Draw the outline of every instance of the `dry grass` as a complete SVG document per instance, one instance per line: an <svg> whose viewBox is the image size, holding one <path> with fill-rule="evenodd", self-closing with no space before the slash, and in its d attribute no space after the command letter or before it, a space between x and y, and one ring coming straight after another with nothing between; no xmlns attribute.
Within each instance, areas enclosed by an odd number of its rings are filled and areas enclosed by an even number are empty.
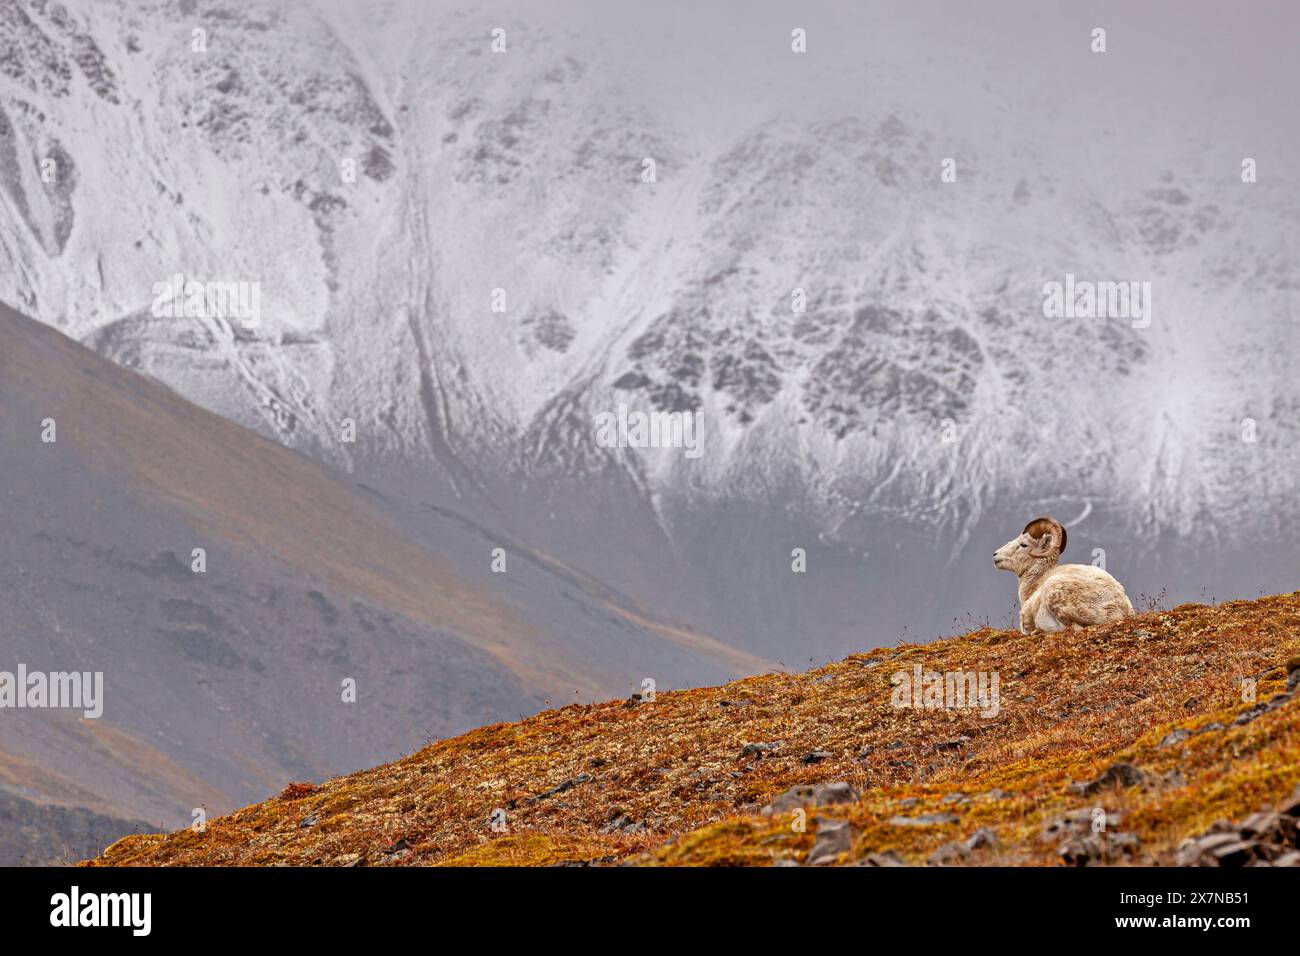
<svg viewBox="0 0 1300 956"><path fill-rule="evenodd" d="M853 820L858 835L848 859L887 849L916 864L942 843L990 826L1000 840L978 863L1055 864L1059 840L1041 838L1043 827L1070 810L1103 806L1121 817L1117 828L1141 838L1140 863L1168 863L1178 842L1220 818L1237 818L1289 793L1300 781L1300 700L1293 700L1238 727L1228 726L1244 710L1239 681L1254 677L1260 702L1285 689L1286 663L1300 655L1299 592L1252 601L1149 612L1118 624L1049 637L986 629L935 643L880 649L802 674L769 673L715 688L660 694L655 703L575 705L440 741L405 759L320 785L294 785L279 797L208 823L207 832L128 837L106 850L98 865L543 865L580 860L685 865L766 865L781 857L802 858L813 843L818 812L811 810L808 833L793 832L790 816L763 817L758 809L794 784L847 780L862 790L860 801L821 812ZM891 702L891 674L919 663L927 670L998 672L1002 713L988 720L975 710L896 708ZM1078 797L1069 784L1094 778L1117 760L1135 764L1159 783ZM958 822L923 827L892 825L891 817L954 813ZM601 827L619 814L646 824L645 832L601 834ZM1158 745L1175 728L1197 729L1222 724L1166 748ZM774 755L740 757L746 743L782 741ZM529 799L583 773L591 778L544 799ZM507 832L494 833L488 819L497 807L507 811ZM830 753L817 763L802 760L814 749Z"/></svg>

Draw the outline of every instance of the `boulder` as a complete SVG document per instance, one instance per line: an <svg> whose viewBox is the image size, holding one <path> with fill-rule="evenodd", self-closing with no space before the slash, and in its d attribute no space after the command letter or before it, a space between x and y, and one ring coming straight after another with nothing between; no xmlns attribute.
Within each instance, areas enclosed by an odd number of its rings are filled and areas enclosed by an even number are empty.
<svg viewBox="0 0 1300 956"><path fill-rule="evenodd" d="M810 852L807 861L808 865L823 865L835 862L840 855L851 851L853 842L854 831L849 821L825 821L819 826L813 848Z"/></svg>

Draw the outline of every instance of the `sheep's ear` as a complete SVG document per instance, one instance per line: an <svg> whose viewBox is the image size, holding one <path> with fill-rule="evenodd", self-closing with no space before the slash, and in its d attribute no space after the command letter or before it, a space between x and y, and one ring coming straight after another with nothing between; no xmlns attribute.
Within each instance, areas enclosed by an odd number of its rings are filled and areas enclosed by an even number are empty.
<svg viewBox="0 0 1300 956"><path fill-rule="evenodd" d="M1056 547L1055 532L1049 528L1043 534L1038 543L1030 548L1030 554L1035 557L1045 557L1051 554Z"/></svg>

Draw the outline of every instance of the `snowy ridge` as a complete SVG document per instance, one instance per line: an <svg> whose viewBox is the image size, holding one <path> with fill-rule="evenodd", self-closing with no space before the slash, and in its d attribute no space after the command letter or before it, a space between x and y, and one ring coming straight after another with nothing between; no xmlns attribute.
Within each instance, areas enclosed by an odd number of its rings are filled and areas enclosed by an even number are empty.
<svg viewBox="0 0 1300 956"><path fill-rule="evenodd" d="M970 528L993 501L1021 495L1074 510L1094 500L1141 528L1233 535L1263 511L1294 514L1300 428L1295 295L1300 202L1278 185L1241 183L1231 149L1222 155L1192 116L1172 116L1160 130L1131 130L1132 151L1077 133L1069 118L1033 122L989 92L982 114L936 108L943 95L878 56L792 66L782 41L754 72L751 97L713 91L703 55L665 78L660 48L635 36L595 41L580 29L421 3L389 3L366 19L345 4L70 3L23 2L0 10L0 297L210 408L339 465L434 461L467 474L508 468L536 478L626 472L645 496L777 497L798 486L832 540L869 514ZM619 404L703 414L704 457L597 449L591 439L594 414ZM174 274L262 283L264 321L256 331L218 320L155 319L149 289ZM1070 272L1085 280L1151 282L1155 312L1149 329L1122 319L1046 319L1041 288ZM863 96L810 101L793 70L862 82ZM490 53L488 29L502 22L511 37L506 54ZM359 445L337 442L342 418L358 419ZM939 181L940 159L957 157L957 183ZM194 27L207 29L208 52L190 50ZM643 158L655 158L658 182L640 181ZM807 291L807 312L791 312L793 289ZM60 169L53 184L39 176L46 157ZM1245 418L1256 420L1256 442L1241 441ZM490 310L496 288L506 292L506 312Z"/></svg>

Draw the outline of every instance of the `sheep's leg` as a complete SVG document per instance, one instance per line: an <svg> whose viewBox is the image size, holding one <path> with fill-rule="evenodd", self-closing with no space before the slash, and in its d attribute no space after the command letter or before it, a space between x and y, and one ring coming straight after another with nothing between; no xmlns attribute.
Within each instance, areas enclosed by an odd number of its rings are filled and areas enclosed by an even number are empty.
<svg viewBox="0 0 1300 956"><path fill-rule="evenodd" d="M1036 628L1047 633L1055 633L1064 630L1065 627L1059 619L1045 606L1040 606L1035 615L1033 622Z"/></svg>
<svg viewBox="0 0 1300 956"><path fill-rule="evenodd" d="M1062 592L1050 596L1043 608L1065 627L1085 627L1104 622L1108 618L1086 596L1070 592Z"/></svg>

